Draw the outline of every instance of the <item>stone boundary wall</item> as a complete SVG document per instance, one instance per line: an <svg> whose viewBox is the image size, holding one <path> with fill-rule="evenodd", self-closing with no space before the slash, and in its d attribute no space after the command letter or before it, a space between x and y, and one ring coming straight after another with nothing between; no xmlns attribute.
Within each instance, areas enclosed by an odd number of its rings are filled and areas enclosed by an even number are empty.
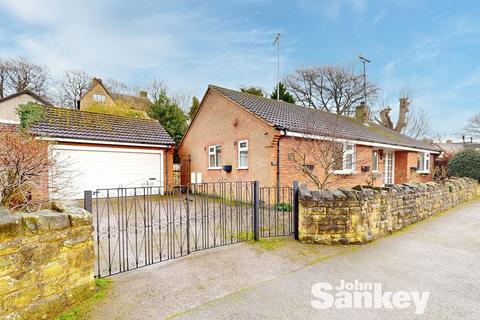
<svg viewBox="0 0 480 320"><path fill-rule="evenodd" d="M0 208L0 319L51 319L64 311L67 307L88 297L95 291L94 268L93 270L94 256L92 215L79 206L77 202L57 202L53 204L54 210L43 210L33 213L22 213L14 214Z"/></svg>
<svg viewBox="0 0 480 320"><path fill-rule="evenodd" d="M359 186L352 189L325 190L311 191L304 186L299 187L299 240L306 243L331 244L363 244L384 236L432 215L445 211L466 201L473 199L477 196L478 181L466 178L453 178L443 182L415 183L407 183L386 188L365 187Z"/></svg>

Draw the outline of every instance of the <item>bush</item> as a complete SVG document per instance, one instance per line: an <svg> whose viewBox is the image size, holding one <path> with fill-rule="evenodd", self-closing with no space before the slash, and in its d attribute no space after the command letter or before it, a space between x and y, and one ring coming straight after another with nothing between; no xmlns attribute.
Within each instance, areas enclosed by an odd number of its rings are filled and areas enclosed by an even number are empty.
<svg viewBox="0 0 480 320"><path fill-rule="evenodd" d="M448 169L450 176L461 177L467 177L475 179L480 181L480 151L470 150L465 150L454 155L448 164Z"/></svg>

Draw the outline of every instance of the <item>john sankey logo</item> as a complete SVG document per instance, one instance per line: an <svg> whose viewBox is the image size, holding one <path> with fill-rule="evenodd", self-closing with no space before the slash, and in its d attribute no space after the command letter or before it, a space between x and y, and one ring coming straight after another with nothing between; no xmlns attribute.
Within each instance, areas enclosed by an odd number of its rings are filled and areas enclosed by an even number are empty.
<svg viewBox="0 0 480 320"><path fill-rule="evenodd" d="M357 280L350 282L341 279L337 287L327 282L320 282L313 285L310 291L314 297L311 301L312 307L318 309L328 309L332 308L343 309L351 308L364 309L406 309L413 306L415 314L423 314L427 304L430 292L426 291L421 292L417 291L384 291L383 283L361 282Z"/></svg>

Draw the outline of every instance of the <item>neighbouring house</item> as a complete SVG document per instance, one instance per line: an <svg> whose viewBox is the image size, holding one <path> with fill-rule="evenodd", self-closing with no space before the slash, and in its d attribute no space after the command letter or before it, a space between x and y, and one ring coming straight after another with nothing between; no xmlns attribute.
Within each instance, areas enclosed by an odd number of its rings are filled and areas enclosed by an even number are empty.
<svg viewBox="0 0 480 320"><path fill-rule="evenodd" d="M134 187L149 185L163 186L171 184L173 179L173 166L174 142L158 121L147 119L141 119L51 107L46 106L43 118L31 125L30 131L40 138L52 141L51 147L60 160L63 173L63 178L68 180L69 197L82 199L84 190L95 190L101 188Z"/></svg>
<svg viewBox="0 0 480 320"><path fill-rule="evenodd" d="M368 111L365 105L358 106L356 118L345 117L331 113L224 88L210 85L205 94L192 122L179 147L179 155L190 158L189 174L190 182L206 182L224 180L258 180L263 186L291 186L294 180L307 182L311 187L316 185L308 178L305 170L299 168L297 160L298 146L310 141L319 141L320 145L328 143L341 147L341 158L331 170L331 187L348 187L368 184L376 186L388 185L413 181L424 182L433 180L432 168L435 157L440 153L436 146L411 138L367 120ZM313 159L317 154L306 151L304 167L321 178L326 173Z"/></svg>
<svg viewBox="0 0 480 320"><path fill-rule="evenodd" d="M452 140L448 140L444 143L436 143L435 145L439 148L441 153L437 159L437 164L442 165L447 165L449 159L457 153L461 151L470 149L473 150L480 151L480 143L473 140L472 136L469 141L465 141L465 136L463 136L463 142L453 142Z"/></svg>
<svg viewBox="0 0 480 320"><path fill-rule="evenodd" d="M0 99L0 131L2 127L9 127L20 124L20 121L16 110L19 105L24 104L31 102L46 106L53 106L47 99L40 96L36 94L29 90L25 90Z"/></svg>
<svg viewBox="0 0 480 320"><path fill-rule="evenodd" d="M93 78L92 84L86 93L80 98L78 109L83 111L91 105L94 104L104 105L110 107L121 106L143 111L147 111L151 103L148 98L148 95L146 91L140 91L138 96L136 96L119 93L110 92L102 82L102 80L98 78Z"/></svg>

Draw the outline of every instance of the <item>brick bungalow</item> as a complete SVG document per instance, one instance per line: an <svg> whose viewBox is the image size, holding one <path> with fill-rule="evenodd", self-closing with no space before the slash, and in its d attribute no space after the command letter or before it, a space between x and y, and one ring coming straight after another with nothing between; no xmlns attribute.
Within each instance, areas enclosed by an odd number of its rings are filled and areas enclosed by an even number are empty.
<svg viewBox="0 0 480 320"><path fill-rule="evenodd" d="M331 171L331 187L351 187L358 184L379 186L409 182L426 182L432 180L432 168L435 156L439 154L438 148L429 144L406 136L366 120L367 111L363 105L357 108L357 118L351 118L237 91L210 85L190 126L179 147L181 156L190 158L189 175L191 182L207 182L223 180L233 181L240 180L259 180L262 186L290 186L295 180L307 182L311 187L315 186L298 167L294 151L304 141L332 141L343 146L341 167ZM310 155L310 170L321 178L325 171L312 160Z"/></svg>

